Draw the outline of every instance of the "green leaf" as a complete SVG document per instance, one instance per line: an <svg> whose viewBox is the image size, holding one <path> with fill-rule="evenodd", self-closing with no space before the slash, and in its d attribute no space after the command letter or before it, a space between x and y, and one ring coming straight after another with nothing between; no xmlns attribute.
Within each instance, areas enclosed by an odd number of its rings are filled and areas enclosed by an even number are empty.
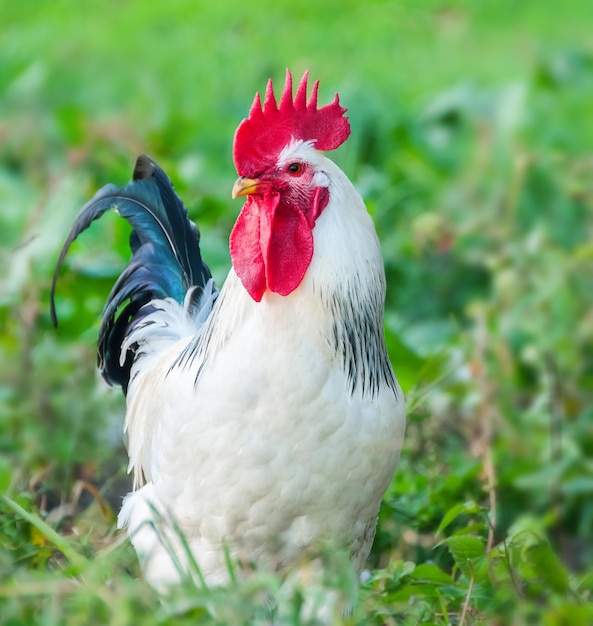
<svg viewBox="0 0 593 626"><path fill-rule="evenodd" d="M85 567L88 563L85 557L80 554L73 548L68 540L59 534L36 514L28 511L21 506L14 500L6 496L0 496L1 499L16 515L30 524L44 537L56 547L69 560L72 565L80 571L84 571Z"/></svg>
<svg viewBox="0 0 593 626"><path fill-rule="evenodd" d="M485 556L485 548L484 543L482 540L475 537L467 536L453 536L448 539L447 542L450 551L456 563L463 563L468 560L480 558Z"/></svg>
<svg viewBox="0 0 593 626"><path fill-rule="evenodd" d="M576 606L572 603L567 602L554 607L545 613L543 621L544 626L556 626L560 625L581 626L590 626L593 622L593 606L591 603L581 606Z"/></svg>
<svg viewBox="0 0 593 626"><path fill-rule="evenodd" d="M0 494L7 492L10 486L12 479L13 474L13 470L11 465L8 460L4 457L0 457Z"/></svg>
<svg viewBox="0 0 593 626"><path fill-rule="evenodd" d="M528 550L528 557L535 574L545 582L549 588L558 593L567 593L570 589L568 572L561 562L559 558L552 548L548 543L542 543Z"/></svg>
<svg viewBox="0 0 593 626"><path fill-rule="evenodd" d="M431 584L410 584L405 586L393 593L389 594L389 600L391 603L402 602L408 602L412 598L423 598L425 599L438 597L439 592L435 585Z"/></svg>
<svg viewBox="0 0 593 626"><path fill-rule="evenodd" d="M463 514L474 514L480 511L479 505L475 501L471 500L466 502L458 504L450 508L444 516L437 530L437 535L441 534L445 528L446 528L456 519Z"/></svg>
<svg viewBox="0 0 593 626"><path fill-rule="evenodd" d="M412 579L427 581L442 584L452 584L452 577L435 565L430 563L425 563L417 566L412 573Z"/></svg>
<svg viewBox="0 0 593 626"><path fill-rule="evenodd" d="M399 335L386 324L385 332L386 343L391 361L398 364L397 374L400 385L406 394L418 380L421 372L426 363L425 359L420 356L416 353L401 339Z"/></svg>

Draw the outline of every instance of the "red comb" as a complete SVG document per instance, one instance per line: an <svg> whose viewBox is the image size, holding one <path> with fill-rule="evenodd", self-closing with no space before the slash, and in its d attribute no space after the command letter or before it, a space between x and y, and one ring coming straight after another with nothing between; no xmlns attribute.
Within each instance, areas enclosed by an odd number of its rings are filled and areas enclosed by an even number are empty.
<svg viewBox="0 0 593 626"><path fill-rule="evenodd" d="M241 176L254 177L260 174L273 163L280 152L293 139L313 142L316 149L326 151L335 149L347 139L350 133L348 118L343 116L347 109L340 106L337 93L332 103L317 109L318 81L315 82L310 98L307 103L307 87L308 71L303 75L293 102L292 93L292 76L287 68L284 88L278 107L273 90L272 80L268 80L263 109L258 92L255 97L248 117L241 122L235 134L233 150L233 156L236 169Z"/></svg>

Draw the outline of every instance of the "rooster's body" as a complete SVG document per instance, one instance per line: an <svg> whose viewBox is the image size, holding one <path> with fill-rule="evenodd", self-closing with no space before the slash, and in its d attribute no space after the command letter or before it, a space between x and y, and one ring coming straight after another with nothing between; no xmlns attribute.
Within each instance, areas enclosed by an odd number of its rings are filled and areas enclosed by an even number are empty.
<svg viewBox="0 0 593 626"><path fill-rule="evenodd" d="M106 187L80 212L59 262L76 236L112 205L135 227L131 237L132 261L114 288L105 309L99 345L100 361L105 378L127 391L126 427L136 490L125 498L119 520L128 530L149 582L162 589L199 570L208 584L225 583L229 574L226 559L272 570L283 569L326 542L348 549L358 570L364 565L373 540L380 501L397 463L404 427L403 398L389 362L383 336L384 273L375 229L360 197L343 172L317 149L331 150L347 138L349 128L337 101L318 110L313 98L305 104L306 78L302 81L293 104L289 79L279 108L269 87L263 111L256 103L236 134L234 160L241 175L233 195L249 197L230 237L233 268L219 293L200 255L197 233L163 171L146 157L139 157L133 182L124 188Z"/></svg>

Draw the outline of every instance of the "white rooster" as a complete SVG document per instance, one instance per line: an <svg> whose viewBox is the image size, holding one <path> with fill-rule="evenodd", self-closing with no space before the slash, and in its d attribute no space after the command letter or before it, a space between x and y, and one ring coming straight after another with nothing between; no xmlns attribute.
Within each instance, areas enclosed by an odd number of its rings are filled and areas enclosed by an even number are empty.
<svg viewBox="0 0 593 626"><path fill-rule="evenodd" d="M385 276L376 233L363 201L345 174L320 152L335 149L347 139L351 129L338 100L318 109L316 83L307 101L307 74L303 76L294 99L289 71L279 105L269 81L263 107L257 94L248 116L235 131L233 157L239 176L231 195L247 197L229 239L233 267L219 293L200 254L198 232L163 171L145 155L138 158L132 182L122 188L106 185L81 211L61 252L52 287L52 316L55 281L71 242L96 219L112 207L134 227L130 239L132 258L108 297L99 337L99 366L108 383L121 385L128 399L125 425L129 438L130 469L134 475L134 491L126 497L118 521L128 532L149 583L160 590L200 573L208 584L223 584L229 575L227 559L261 569L284 570L327 541L349 551L356 569L361 570L371 549L381 499L394 473L404 435L404 400L388 358L383 331Z"/></svg>

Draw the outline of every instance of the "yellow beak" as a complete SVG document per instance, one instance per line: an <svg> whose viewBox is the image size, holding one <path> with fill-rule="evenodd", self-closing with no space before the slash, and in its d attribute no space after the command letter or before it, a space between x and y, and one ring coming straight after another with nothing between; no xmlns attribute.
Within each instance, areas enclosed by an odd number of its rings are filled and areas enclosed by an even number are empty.
<svg viewBox="0 0 593 626"><path fill-rule="evenodd" d="M248 178L244 177L240 177L235 183L232 190L232 197L233 199L238 197L250 195L258 192L258 186L260 185L260 181L257 179Z"/></svg>

